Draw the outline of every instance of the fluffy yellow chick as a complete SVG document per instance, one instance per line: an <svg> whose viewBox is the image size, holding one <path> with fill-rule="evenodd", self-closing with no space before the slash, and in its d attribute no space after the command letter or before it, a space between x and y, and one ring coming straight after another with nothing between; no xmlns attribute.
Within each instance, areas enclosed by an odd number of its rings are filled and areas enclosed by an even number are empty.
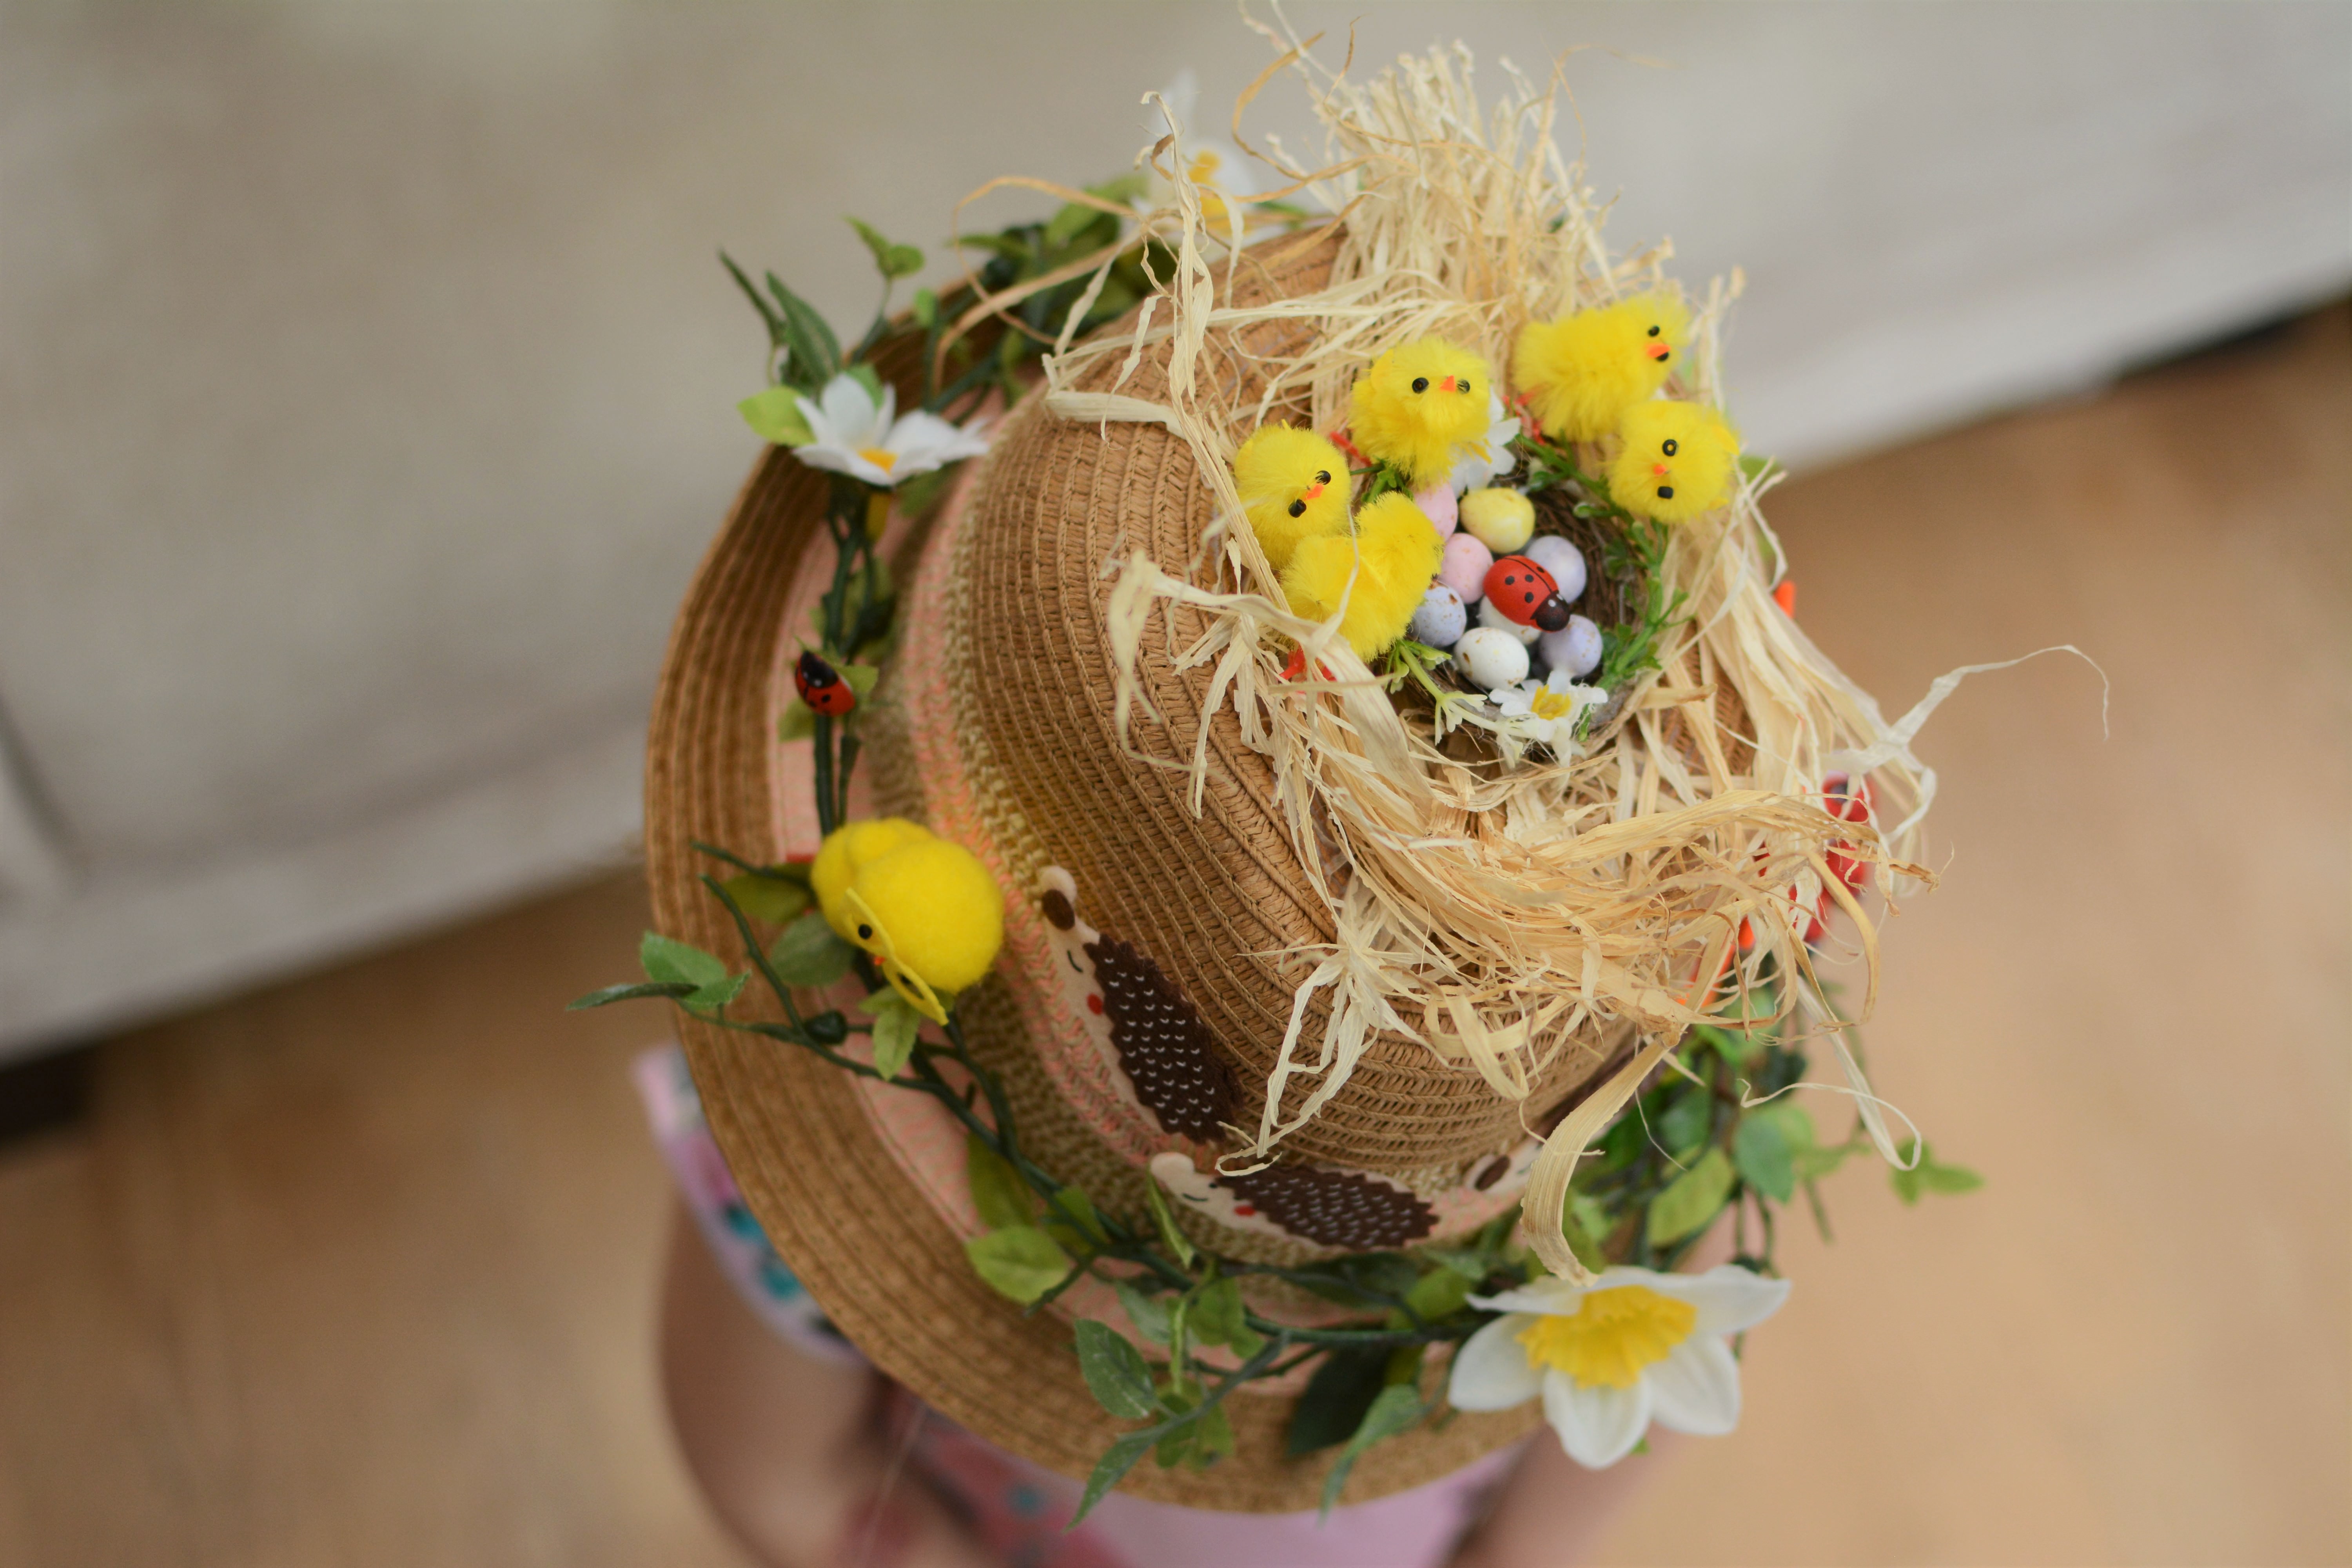
<svg viewBox="0 0 2352 1568"><path fill-rule="evenodd" d="M919 1012L936 1022L946 1022L943 996L967 988L987 974L1002 947L1003 907L1000 887L974 855L952 841L927 836L876 858L861 867L843 895L856 921L849 939L877 957L887 981Z"/></svg>
<svg viewBox="0 0 2352 1568"><path fill-rule="evenodd" d="M1369 504L1357 517L1355 535L1329 535L1301 542L1281 580L1292 612L1317 620L1327 619L1348 598L1340 632L1360 657L1370 659L1397 641L1406 630L1441 563L1444 543L1427 517L1407 495L1391 491Z"/></svg>
<svg viewBox="0 0 2352 1568"><path fill-rule="evenodd" d="M1350 437L1358 449L1369 458L1401 470L1416 491L1448 478L1463 447L1483 440L1489 427L1490 368L1481 357L1436 337L1424 337L1384 353L1356 383L1351 393Z"/></svg>
<svg viewBox="0 0 2352 1568"><path fill-rule="evenodd" d="M1344 458L1333 442L1307 428L1266 425L1244 440L1233 461L1236 486L1249 521L1272 568L1278 574L1287 565L1298 542L1307 538L1344 532L1348 527L1349 470Z"/></svg>
<svg viewBox="0 0 2352 1568"><path fill-rule="evenodd" d="M1538 426L1554 440L1593 441L1613 430L1625 408L1656 395L1686 344L1689 314L1676 299L1655 292L1523 328L1515 345L1511 373L1517 388L1529 397Z"/></svg>
<svg viewBox="0 0 2352 1568"><path fill-rule="evenodd" d="M863 866L905 845L933 837L927 828L907 818L888 817L844 824L824 838L810 870L811 886L823 917L833 930L846 940L855 941L856 918L844 895Z"/></svg>
<svg viewBox="0 0 2352 1568"><path fill-rule="evenodd" d="M1738 437L1715 410L1701 405L1676 401L1648 401L1626 408L1619 426L1620 447L1606 474L1612 499L1627 510L1667 523L1681 522L1721 505L1730 494L1738 447Z"/></svg>

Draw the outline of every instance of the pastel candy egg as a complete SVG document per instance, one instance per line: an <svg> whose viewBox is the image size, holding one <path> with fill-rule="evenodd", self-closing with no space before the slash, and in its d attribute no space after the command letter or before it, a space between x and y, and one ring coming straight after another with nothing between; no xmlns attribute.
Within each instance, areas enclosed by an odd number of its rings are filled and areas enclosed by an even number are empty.
<svg viewBox="0 0 2352 1568"><path fill-rule="evenodd" d="M1579 615L1571 616L1567 626L1559 631L1541 635L1538 654L1549 668L1564 670L1572 678L1580 679L1598 668L1603 657L1602 636L1594 621Z"/></svg>
<svg viewBox="0 0 2352 1568"><path fill-rule="evenodd" d="M1588 584L1588 568L1581 552L1567 539L1555 535L1544 535L1532 540L1519 552L1550 573L1556 583L1559 594L1563 600L1572 603L1581 596Z"/></svg>
<svg viewBox="0 0 2352 1568"><path fill-rule="evenodd" d="M1413 495L1413 500L1436 529L1441 538L1453 536L1457 527L1457 500L1449 483L1441 482Z"/></svg>
<svg viewBox="0 0 2352 1568"><path fill-rule="evenodd" d="M1534 532L1534 510L1531 501L1521 491L1491 487L1470 490L1461 498L1458 508L1460 526L1479 540L1496 555L1514 553L1527 544Z"/></svg>
<svg viewBox="0 0 2352 1568"><path fill-rule="evenodd" d="M1524 645L1533 645L1544 634L1532 623L1522 625L1515 623L1506 616L1492 599L1480 601L1478 618L1480 626L1510 634Z"/></svg>
<svg viewBox="0 0 2352 1568"><path fill-rule="evenodd" d="M1492 552L1476 538L1466 532L1458 532L1445 540L1438 580L1452 590L1466 604L1475 602L1483 596L1485 579L1494 562Z"/></svg>
<svg viewBox="0 0 2352 1568"><path fill-rule="evenodd" d="M1526 678L1529 666L1528 647L1515 637L1486 626L1467 630L1454 649L1454 662L1462 668L1473 686L1488 691L1514 685Z"/></svg>
<svg viewBox="0 0 2352 1568"><path fill-rule="evenodd" d="M1460 595L1442 583L1429 588L1411 621L1408 635L1415 641L1439 648L1453 648L1460 639L1467 625L1467 612Z"/></svg>

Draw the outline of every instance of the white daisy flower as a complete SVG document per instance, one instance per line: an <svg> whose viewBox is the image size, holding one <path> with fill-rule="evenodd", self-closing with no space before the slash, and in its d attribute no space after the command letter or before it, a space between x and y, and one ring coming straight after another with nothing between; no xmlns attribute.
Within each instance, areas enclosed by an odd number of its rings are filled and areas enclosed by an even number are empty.
<svg viewBox="0 0 2352 1568"><path fill-rule="evenodd" d="M1224 228L1231 222L1219 194L1239 197L1256 195L1261 185L1253 162L1231 141L1198 133L1192 120L1200 91L1197 76L1189 67L1181 68L1160 96L1182 131L1174 153L1194 184L1202 188L1203 221L1213 231ZM1147 115L1149 132L1155 137L1165 133L1166 125L1155 110ZM1154 200L1167 200L1170 192L1163 182L1155 182Z"/></svg>
<svg viewBox="0 0 2352 1568"><path fill-rule="evenodd" d="M1487 487L1513 469L1517 460L1511 446L1520 432L1520 422L1517 417L1504 418L1505 407L1498 392L1490 387L1489 405L1490 426L1482 442L1472 443L1460 449L1464 455L1456 461L1447 482L1457 496L1472 489Z"/></svg>
<svg viewBox="0 0 2352 1568"><path fill-rule="evenodd" d="M851 475L876 487L891 488L908 479L985 452L984 421L975 420L961 427L923 410L896 416L895 390L886 385L877 398L860 378L844 372L829 381L817 400L801 395L797 403L814 439L793 449L802 461L818 468Z"/></svg>
<svg viewBox="0 0 2352 1568"><path fill-rule="evenodd" d="M1542 682L1532 679L1489 692L1489 699L1500 709L1506 725L1521 739L1548 744L1562 761L1578 754L1577 725L1584 711L1605 704L1608 692L1598 687L1578 684L1563 670L1555 669Z"/></svg>
<svg viewBox="0 0 2352 1568"><path fill-rule="evenodd" d="M1507 1313L1466 1340L1452 1363L1448 1398L1460 1410L1498 1412L1541 1395L1545 1415L1570 1457L1589 1468L1607 1468L1634 1448L1651 1424L1696 1436L1721 1436L1735 1429L1740 1411L1739 1370L1726 1338L1767 1320L1785 1301L1790 1284L1727 1264L1697 1276L1663 1274L1633 1267L1611 1268L1587 1287L1552 1279L1474 1302Z"/></svg>

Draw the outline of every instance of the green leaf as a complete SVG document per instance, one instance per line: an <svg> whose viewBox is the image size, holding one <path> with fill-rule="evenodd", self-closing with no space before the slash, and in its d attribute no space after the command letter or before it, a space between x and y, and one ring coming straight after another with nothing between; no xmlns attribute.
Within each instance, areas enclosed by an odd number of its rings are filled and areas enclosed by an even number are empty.
<svg viewBox="0 0 2352 1568"><path fill-rule="evenodd" d="M1181 1267L1190 1270L1195 1257L1195 1250L1190 1241L1176 1226L1157 1180L1147 1173L1146 1188L1148 1200L1157 1227L1162 1239Z"/></svg>
<svg viewBox="0 0 2352 1568"><path fill-rule="evenodd" d="M1232 1457L1236 1447L1235 1437L1223 1405L1220 1404L1208 1407L1192 1425L1192 1443L1187 1461L1198 1468L1204 1468L1219 1458Z"/></svg>
<svg viewBox="0 0 2352 1568"><path fill-rule="evenodd" d="M1915 1204L1923 1191L1956 1194L1975 1190L1983 1185L1982 1176L1964 1167L1937 1164L1933 1158L1931 1145L1916 1143L1917 1162L1912 1170L1895 1168L1890 1172L1891 1183L1898 1197L1906 1205ZM1905 1140L1897 1152L1907 1160L1914 1151L1915 1140Z"/></svg>
<svg viewBox="0 0 2352 1568"><path fill-rule="evenodd" d="M875 1020L870 1033L873 1068L886 1078L896 1078L913 1053L921 1016L897 990L886 987L869 994L856 1005L856 1010Z"/></svg>
<svg viewBox="0 0 2352 1568"><path fill-rule="evenodd" d="M604 987L576 999L567 1005L566 1011L587 1010L629 1000L657 997L667 998L682 998L698 988L689 984L676 982L625 983Z"/></svg>
<svg viewBox="0 0 2352 1568"><path fill-rule="evenodd" d="M1108 1237L1092 1201L1084 1191L1073 1184L1058 1188L1046 1210L1045 1227L1062 1245L1075 1251L1084 1251L1108 1243Z"/></svg>
<svg viewBox="0 0 2352 1568"><path fill-rule="evenodd" d="M834 932L819 912L811 910L785 927L767 953L771 965L787 985L813 988L825 987L840 980L850 967L855 950Z"/></svg>
<svg viewBox="0 0 2352 1568"><path fill-rule="evenodd" d="M844 663L836 666L836 671L860 700L870 694L877 680L880 671L877 666L856 663Z"/></svg>
<svg viewBox="0 0 2352 1568"><path fill-rule="evenodd" d="M1685 1162L1706 1142L1713 1110L1713 1097L1706 1089L1694 1085L1686 1087L1655 1121L1654 1131L1658 1142L1677 1161Z"/></svg>
<svg viewBox="0 0 2352 1568"><path fill-rule="evenodd" d="M1030 1225L1034 1217L1035 1203L1028 1186L1011 1163L975 1135L967 1134L966 1172L973 1204L982 1222L992 1229Z"/></svg>
<svg viewBox="0 0 2352 1568"><path fill-rule="evenodd" d="M1317 1367L1293 1411L1286 1436L1286 1454L1294 1459L1346 1442L1362 1425L1365 1415L1383 1388L1388 1355L1383 1349L1338 1349L1328 1353Z"/></svg>
<svg viewBox="0 0 2352 1568"><path fill-rule="evenodd" d="M1936 1164L1923 1167L1919 1173L1922 1184L1928 1191L1949 1194L1957 1194L1979 1189L1984 1184L1984 1178L1977 1173L1965 1167Z"/></svg>
<svg viewBox="0 0 2352 1568"><path fill-rule="evenodd" d="M1749 454L1742 454L1738 460L1739 470L1744 476L1751 480L1759 477L1773 464L1773 458Z"/></svg>
<svg viewBox="0 0 2352 1568"><path fill-rule="evenodd" d="M1780 1120L1752 1113L1742 1118L1736 1130L1731 1145L1732 1158L1739 1176L1756 1190L1783 1204L1792 1198L1797 1180L1792 1149Z"/></svg>
<svg viewBox="0 0 2352 1568"><path fill-rule="evenodd" d="M1076 1343L1080 1367L1090 1391L1106 1411L1124 1420L1144 1420L1154 1415L1157 1408L1150 1370L1135 1346L1106 1323L1084 1318L1076 1324Z"/></svg>
<svg viewBox="0 0 2352 1568"><path fill-rule="evenodd" d="M883 384L878 372L871 363L862 362L846 367L845 373L863 385L878 406L883 391Z"/></svg>
<svg viewBox="0 0 2352 1568"><path fill-rule="evenodd" d="M728 879L720 885L740 910L751 918L776 924L789 923L809 907L812 894L804 882L762 873L742 873Z"/></svg>
<svg viewBox="0 0 2352 1568"><path fill-rule="evenodd" d="M722 248L718 252L722 264L759 313L769 333L772 347L782 347L784 343L784 323L766 300L762 298L745 272Z"/></svg>
<svg viewBox="0 0 2352 1568"><path fill-rule="evenodd" d="M793 448L808 445L816 438L800 406L800 394L793 388L777 385L746 398L737 404L738 411L753 433L773 444Z"/></svg>
<svg viewBox="0 0 2352 1568"><path fill-rule="evenodd" d="M1073 1529L1092 1509L1152 1447L1158 1439L1155 1430L1122 1436L1111 1445L1090 1474L1077 1508L1070 1521Z"/></svg>
<svg viewBox="0 0 2352 1568"><path fill-rule="evenodd" d="M1736 1067L1743 1064L1753 1056L1760 1042L1744 1031L1735 1031L1706 1026L1695 1026L1690 1032L1695 1039L1713 1050L1726 1061Z"/></svg>
<svg viewBox="0 0 2352 1568"><path fill-rule="evenodd" d="M727 964L713 955L689 944L646 931L641 941L639 954L641 966L652 981L686 984L694 988L725 981L730 973Z"/></svg>
<svg viewBox="0 0 2352 1568"><path fill-rule="evenodd" d="M1171 1325L1169 1303L1160 1299L1148 1296L1129 1281L1118 1279L1112 1282L1114 1290L1131 1323L1150 1342L1164 1346L1169 1343Z"/></svg>
<svg viewBox="0 0 2352 1568"><path fill-rule="evenodd" d="M1026 1306L1057 1285L1070 1272L1071 1261L1045 1233L1033 1226L1016 1225L966 1241L964 1249L972 1267L983 1280L1002 1294Z"/></svg>
<svg viewBox="0 0 2352 1568"><path fill-rule="evenodd" d="M1722 1208L1737 1178L1735 1168L1721 1148L1710 1148L1704 1156L1654 1198L1647 1213L1646 1234L1651 1246L1666 1246L1701 1231Z"/></svg>
<svg viewBox="0 0 2352 1568"><path fill-rule="evenodd" d="M1588 1268L1597 1273L1607 1266L1602 1246L1612 1226L1608 1214L1599 1202L1586 1194L1571 1193L1564 1214L1563 1235L1573 1255Z"/></svg>
<svg viewBox="0 0 2352 1568"><path fill-rule="evenodd" d="M1043 236L1043 243L1048 249L1059 249L1098 217L1110 216L1087 205L1072 203L1062 206L1046 224Z"/></svg>
<svg viewBox="0 0 2352 1568"><path fill-rule="evenodd" d="M1416 1388L1402 1384L1383 1387L1364 1415L1363 1420L1335 1461L1323 1487L1320 1510L1325 1519L1337 1503L1355 1461L1375 1443L1406 1430L1422 1420L1426 1409Z"/></svg>
<svg viewBox="0 0 2352 1568"><path fill-rule="evenodd" d="M920 272L925 265L924 253L916 247L890 242L867 224L852 216L847 219L872 253L877 268L886 279L894 279Z"/></svg>
<svg viewBox="0 0 2352 1568"><path fill-rule="evenodd" d="M819 391L839 371L841 356L838 342L818 311L792 292L772 270L765 275L766 283L781 311L783 345L788 353L785 372L787 383L812 392Z"/></svg>
<svg viewBox="0 0 2352 1568"><path fill-rule="evenodd" d="M788 702L777 723L777 733L779 741L787 742L810 738L814 734L815 713L795 695Z"/></svg>
<svg viewBox="0 0 2352 1568"><path fill-rule="evenodd" d="M1244 1306L1235 1281L1229 1278L1218 1279L1194 1292L1189 1316L1194 1334L1202 1343L1226 1345L1246 1357L1263 1346L1263 1338L1246 1326Z"/></svg>
<svg viewBox="0 0 2352 1568"><path fill-rule="evenodd" d="M913 295L910 310L915 321L928 331L938 321L939 300L933 290L926 288L917 289Z"/></svg>
<svg viewBox="0 0 2352 1568"><path fill-rule="evenodd" d="M750 975L746 972L698 987L681 999L681 1005L692 1010L715 1010L734 1001L740 994Z"/></svg>
<svg viewBox="0 0 2352 1568"><path fill-rule="evenodd" d="M1405 1295L1406 1305L1425 1322L1433 1322L1449 1316L1465 1305L1473 1282L1450 1268L1441 1268L1423 1275Z"/></svg>

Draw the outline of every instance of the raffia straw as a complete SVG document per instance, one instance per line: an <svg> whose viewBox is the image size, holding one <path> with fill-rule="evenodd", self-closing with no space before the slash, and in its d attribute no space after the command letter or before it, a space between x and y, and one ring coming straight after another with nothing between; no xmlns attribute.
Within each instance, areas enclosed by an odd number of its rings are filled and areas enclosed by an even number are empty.
<svg viewBox="0 0 2352 1568"><path fill-rule="evenodd" d="M1489 716L1490 762L1457 761L1404 719L1336 628L1291 616L1240 506L1229 464L1237 441L1265 420L1304 405L1318 429L1339 427L1351 382L1381 351L1431 332L1473 348L1501 368L1522 324L1660 286L1663 250L1613 258L1599 234L1602 211L1552 138L1563 90L1557 73L1542 92L1514 70L1498 102L1481 109L1466 48L1402 59L1365 83L1327 69L1293 37L1276 63L1304 81L1328 138L1323 168L1281 172L1344 216L1344 237L1326 288L1242 309L1224 302L1242 261L1240 202L1220 193L1226 232L1212 234L1174 123L1148 153L1170 195L1139 223L1173 252L1174 268L1127 328L1076 345L1048 361L1046 406L1070 420L1160 423L1185 440L1220 512L1198 559L1173 571L1134 552L1120 566L1108 613L1119 728L1155 721L1135 667L1150 620L1188 605L1209 626L1174 658L1179 668L1214 666L1189 766L1196 813L1207 771L1207 716L1230 702L1246 742L1274 761L1280 807L1303 871L1329 909L1337 934L1297 987L1257 1126L1227 1168L1259 1163L1343 1089L1369 1042L1381 1031L1409 1037L1508 1097L1525 1098L1530 1071L1591 1023L1631 1020L1643 1038L1635 1056L1549 1138L1526 1198L1528 1239L1555 1273L1585 1278L1561 1237L1559 1218L1575 1162L1684 1032L1770 961L1788 977L1782 1007L1814 984L1802 930L1825 888L1854 919L1874 995L1878 939L1869 914L1826 873L1829 850L1885 868L1884 886L1926 885L1919 829L1935 782L1908 749L1920 711L1892 726L1769 598L1781 554L1757 503L1770 481L1745 477L1726 510L1672 531L1663 573L1688 610L1610 728L1571 760L1534 760ZM1698 353L1669 395L1719 404L1719 327L1740 279L1715 282L1696 310ZM1893 834L1830 815L1821 781L1835 769L1869 773L1880 807L1902 815ZM1307 323L1315 345L1294 360L1252 358L1246 331L1265 322ZM1147 353L1166 356L1163 400L1120 391ZM1725 731L1714 699L1723 686L1737 693L1748 733ZM1305 648L1307 676L1286 684L1278 674L1290 643ZM1740 964L1727 963L1743 920L1758 939ZM1326 875L1318 817L1344 869ZM1319 1039L1306 1039L1318 997L1328 1000Z"/></svg>

